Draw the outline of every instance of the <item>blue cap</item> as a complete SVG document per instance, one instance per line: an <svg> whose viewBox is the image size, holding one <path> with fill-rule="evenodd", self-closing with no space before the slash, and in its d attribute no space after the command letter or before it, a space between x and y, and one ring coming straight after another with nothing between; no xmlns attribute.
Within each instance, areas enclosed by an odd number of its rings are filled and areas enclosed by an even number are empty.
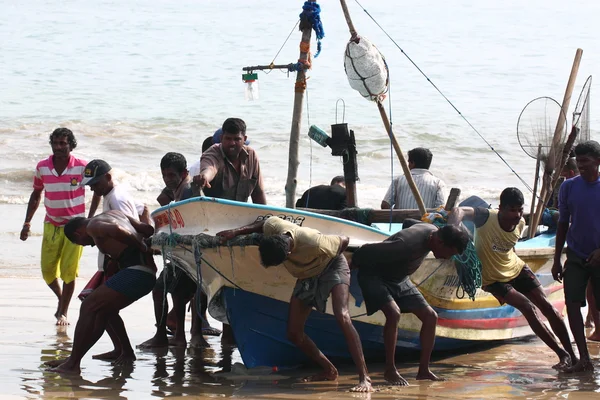
<svg viewBox="0 0 600 400"><path fill-rule="evenodd" d="M223 133L223 132L221 128L218 128L213 135L212 140L213 144L221 143L221 137ZM245 141L245 145L249 145L251 141L247 140Z"/></svg>

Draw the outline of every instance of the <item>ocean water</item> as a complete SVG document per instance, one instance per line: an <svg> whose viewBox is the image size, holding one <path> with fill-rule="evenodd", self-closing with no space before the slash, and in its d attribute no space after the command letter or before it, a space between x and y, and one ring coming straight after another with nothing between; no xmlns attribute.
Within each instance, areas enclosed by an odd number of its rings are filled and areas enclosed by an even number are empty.
<svg viewBox="0 0 600 400"><path fill-rule="evenodd" d="M22 205L24 215L35 163L49 154L48 135L56 126L71 127L80 143L74 153L88 159L103 158L115 168L117 179L153 208L162 184L158 161L167 151L183 152L190 164L199 158L202 141L232 115L246 120L249 140L260 156L269 203L283 206L295 75L276 71L259 74L260 100L246 102L241 68L249 65L296 62L300 32L295 31L284 45L297 20L303 2L217 1L65 1L23 0L22 2L1 1L0 36L3 40L0 68L0 204ZM597 52L599 3L587 1L510 1L476 4L467 0L429 2L424 6L405 1L362 0L365 9L464 114L521 177L532 185L535 162L520 149L516 136L517 117L527 102L539 96L551 96L561 103L576 48L585 50L571 104L574 108L584 78L600 69L600 56ZM444 179L448 187L461 187L464 198L474 193L494 203L503 187L516 186L529 193L512 173L415 68L354 0L348 3L358 33L371 40L385 56L390 69L390 103L385 103L403 152L418 146L428 147L435 153L431 170ZM359 154L358 205L377 208L393 176L401 172L375 105L349 88L343 68L343 54L349 34L338 2L326 1L321 4L325 36L321 55L313 60L303 118L298 193L312 185L325 183L342 172L341 159L307 139L308 125L315 124L328 131L331 124L345 120L355 132ZM598 135L599 118L594 112L592 95L592 139ZM336 109L336 100L344 99L345 109Z"/></svg>

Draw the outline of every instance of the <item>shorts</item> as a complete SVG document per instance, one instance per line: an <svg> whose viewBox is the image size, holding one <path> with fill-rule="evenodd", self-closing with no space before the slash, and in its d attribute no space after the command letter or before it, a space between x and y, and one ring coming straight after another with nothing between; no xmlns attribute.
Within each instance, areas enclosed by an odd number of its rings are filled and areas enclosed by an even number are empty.
<svg viewBox="0 0 600 400"><path fill-rule="evenodd" d="M155 285L156 280L154 271L148 267L144 266L133 266L122 270L121 270L106 281L106 286L124 295L131 300L134 301L138 300L152 291Z"/></svg>
<svg viewBox="0 0 600 400"><path fill-rule="evenodd" d="M197 289L197 284L186 272L179 268L172 265L167 265L161 272L156 280L155 289L167 293L175 294L185 298L192 298Z"/></svg>
<svg viewBox="0 0 600 400"><path fill-rule="evenodd" d="M421 293L408 276L400 280L385 278L378 275L374 275L366 274L359 269L358 276L358 280L364 299L367 311L367 315L371 315L378 311L386 304L395 301L401 311L409 313L429 306Z"/></svg>
<svg viewBox="0 0 600 400"><path fill-rule="evenodd" d="M332 259L323 272L317 276L304 279L298 279L294 288L292 296L298 298L305 305L310 306L323 313L325 312L327 300L333 287L340 284L350 285L350 270L345 257L341 254Z"/></svg>
<svg viewBox="0 0 600 400"><path fill-rule="evenodd" d="M482 286L483 290L492 294L501 304L506 303L504 299L508 292L513 289L523 294L526 294L542 285L539 280L527 265L525 265L517 277L507 282L495 282L489 285Z"/></svg>
<svg viewBox="0 0 600 400"><path fill-rule="evenodd" d="M68 284L74 281L78 275L79 263L83 250L82 246L75 244L68 240L64 234L64 226L58 227L46 221L44 225L41 253L41 270L44 281L49 284L58 278L62 278L63 282Z"/></svg>
<svg viewBox="0 0 600 400"><path fill-rule="evenodd" d="M586 304L586 288L589 280L591 280L595 299L597 307L600 303L600 268L596 267L592 267L582 258L577 255L571 250L567 248L567 258L565 264L565 268L563 276L564 280L564 293L566 301L571 302L580 303L583 308Z"/></svg>

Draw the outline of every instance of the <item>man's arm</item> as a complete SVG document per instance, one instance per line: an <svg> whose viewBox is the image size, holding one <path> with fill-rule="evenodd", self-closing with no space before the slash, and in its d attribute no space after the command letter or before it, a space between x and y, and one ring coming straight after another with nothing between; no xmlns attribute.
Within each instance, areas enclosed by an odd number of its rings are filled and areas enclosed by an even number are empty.
<svg viewBox="0 0 600 400"><path fill-rule="evenodd" d="M434 206L436 208L445 204L446 199L445 194L445 185L443 181L439 180Z"/></svg>
<svg viewBox="0 0 600 400"><path fill-rule="evenodd" d="M140 222L145 223L143 224L151 225L151 221L150 214L148 206L144 204L143 206L143 210L141 214L139 214L139 218Z"/></svg>
<svg viewBox="0 0 600 400"><path fill-rule="evenodd" d="M448 225L459 225L464 219L472 221L475 217L475 209L472 207L454 207L451 212L448 218Z"/></svg>
<svg viewBox="0 0 600 400"><path fill-rule="evenodd" d="M136 220L138 219L133 218L128 215L126 215L129 221L136 231L142 235L146 238L151 237L154 233L154 228L148 223L141 221Z"/></svg>
<svg viewBox="0 0 600 400"><path fill-rule="evenodd" d="M234 238L235 237L242 235L254 233L263 233L263 227L267 219L263 219L263 220L255 222L251 224L238 228L219 232L216 235L222 237L221 241L225 242Z"/></svg>
<svg viewBox="0 0 600 400"><path fill-rule="evenodd" d="M382 199L381 205L381 209L390 209L391 207L391 206L387 201L383 200Z"/></svg>
<svg viewBox="0 0 600 400"><path fill-rule="evenodd" d="M134 247L143 252L147 252L149 249L143 239L143 235L137 235L131 231L124 228L119 224L101 221L97 221L91 220L87 228L87 233L93 238L96 245L100 251L106 254L111 254L111 248L104 248L104 242L109 238L124 244L129 247Z"/></svg>
<svg viewBox="0 0 600 400"><path fill-rule="evenodd" d="M198 185L201 189L205 187L211 188L210 184L216 175L221 165L219 160L220 154L220 146L213 146L204 152L201 157L200 162L200 170L199 174L193 177L193 182Z"/></svg>
<svg viewBox="0 0 600 400"><path fill-rule="evenodd" d="M101 196L99 196L94 193L92 199L88 215L88 218L92 218L95 214L96 212L101 199Z"/></svg>
<svg viewBox="0 0 600 400"><path fill-rule="evenodd" d="M381 209L390 209L392 205L393 199L392 201L393 193L393 188L395 188L395 185L399 182L395 179L393 183L389 187L381 203Z"/></svg>
<svg viewBox="0 0 600 400"><path fill-rule="evenodd" d="M251 195L252 201L255 204L267 204L266 197L262 184L257 184L256 188L253 191Z"/></svg>
<svg viewBox="0 0 600 400"><path fill-rule="evenodd" d="M563 271L561 259L562 252L565 244L567 232L569 227L569 222L568 221L564 222L558 222L555 241L554 263L551 271L553 278L559 282L561 282L563 277Z"/></svg>
<svg viewBox="0 0 600 400"><path fill-rule="evenodd" d="M25 220L20 234L20 239L24 241L28 238L30 231L30 224L33 217L36 211L39 206L41 200L42 190L44 189L35 189L35 187L30 196L27 209L26 214Z"/></svg>

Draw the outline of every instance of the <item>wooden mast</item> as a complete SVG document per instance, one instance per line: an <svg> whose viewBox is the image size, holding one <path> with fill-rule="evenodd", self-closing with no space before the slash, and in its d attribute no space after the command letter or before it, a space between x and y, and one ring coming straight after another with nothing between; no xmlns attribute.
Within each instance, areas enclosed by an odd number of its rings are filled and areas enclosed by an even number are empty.
<svg viewBox="0 0 600 400"><path fill-rule="evenodd" d="M543 211L551 193L552 185L552 175L556 166L556 149L564 132L565 121L569 106L573 89L577 75L582 55L582 49L578 48L574 60L563 100L553 139L546 163L540 191L540 195L535 213L532 217L529 228L529 238L534 237Z"/></svg>
<svg viewBox="0 0 600 400"><path fill-rule="evenodd" d="M312 30L312 23L306 18L302 18L300 25L300 29L302 32L302 36L300 44L300 51L299 62L303 64L306 68L301 68L297 73L294 92L295 91L292 121L289 144L288 174L285 188L286 196L286 208L295 208L295 199L297 183L297 174L299 163L298 152L299 154L299 142L304 94L306 87L306 70L310 67L309 60L310 42ZM317 2L314 0L308 0L312 3Z"/></svg>

